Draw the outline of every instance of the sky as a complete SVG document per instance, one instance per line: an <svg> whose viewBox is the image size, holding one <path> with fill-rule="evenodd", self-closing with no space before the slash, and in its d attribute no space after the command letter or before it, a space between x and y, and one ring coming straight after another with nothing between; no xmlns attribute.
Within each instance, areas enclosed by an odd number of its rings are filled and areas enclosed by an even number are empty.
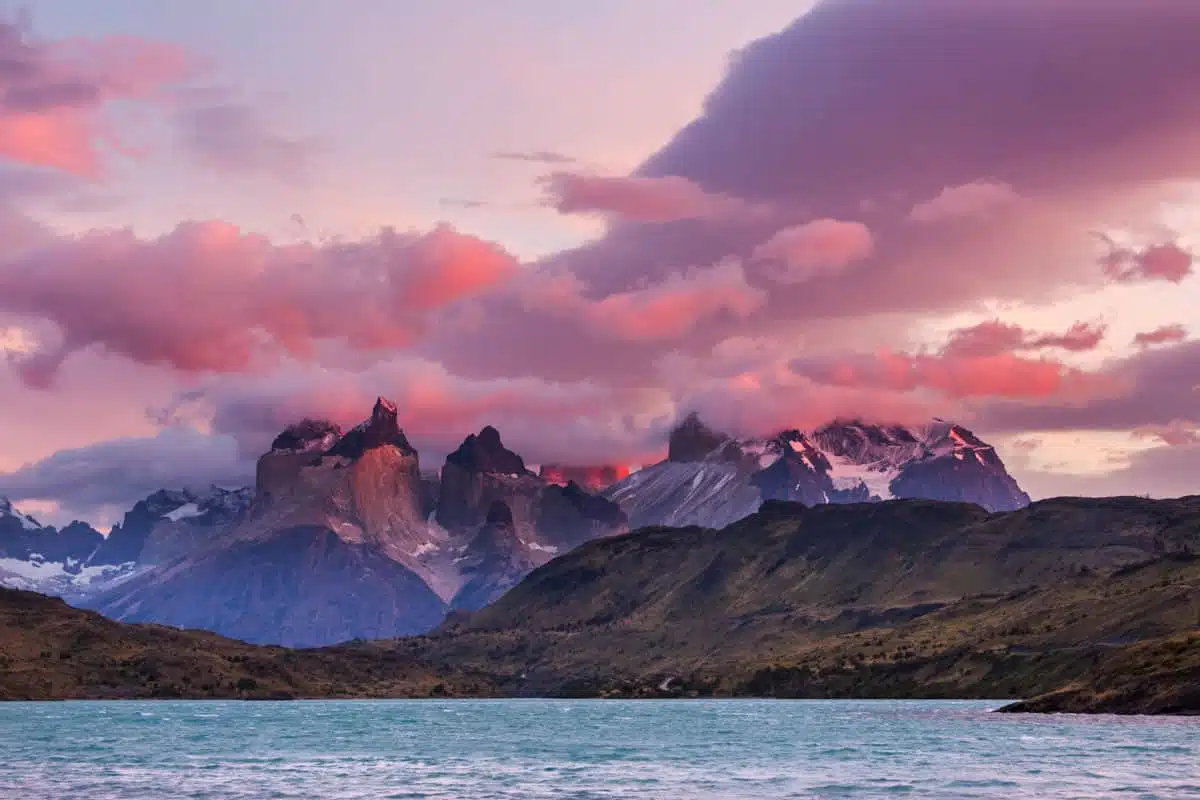
<svg viewBox="0 0 1200 800"><path fill-rule="evenodd" d="M52 523L81 517L105 528L133 502L157 488L250 482L255 459L286 424L313 415L352 426L381 394L398 402L402 423L430 470L468 433L490 423L531 463L642 464L662 458L667 431L689 411L736 435L757 435L849 417L906 424L953 417L996 446L1012 473L1033 496L1120 494L1171 496L1200 492L1200 285L1194 258L1200 232L1200 7L1191 0L645 0L472 2L412 0L210 0L202 5L136 0L43 0L0 8L0 493Z"/></svg>

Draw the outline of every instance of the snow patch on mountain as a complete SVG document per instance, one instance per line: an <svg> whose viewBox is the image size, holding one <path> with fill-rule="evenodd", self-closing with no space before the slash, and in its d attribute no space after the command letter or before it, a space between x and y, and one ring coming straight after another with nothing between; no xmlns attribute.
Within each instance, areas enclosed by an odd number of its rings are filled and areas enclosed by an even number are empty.
<svg viewBox="0 0 1200 800"><path fill-rule="evenodd" d="M191 502L180 506L174 510L163 515L165 519L172 521L178 521L182 519L200 516L204 513L196 502Z"/></svg>
<svg viewBox="0 0 1200 800"><path fill-rule="evenodd" d="M14 507L9 499L4 497L0 497L0 519L5 518L15 519L24 530L32 532L41 530L45 527L31 516L22 513Z"/></svg>

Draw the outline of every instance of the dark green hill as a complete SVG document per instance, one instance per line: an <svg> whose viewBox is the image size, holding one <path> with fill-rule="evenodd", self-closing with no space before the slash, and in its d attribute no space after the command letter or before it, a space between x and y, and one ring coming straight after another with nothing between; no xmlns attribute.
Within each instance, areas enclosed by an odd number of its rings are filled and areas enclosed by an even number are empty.
<svg viewBox="0 0 1200 800"><path fill-rule="evenodd" d="M487 679L429 666L399 654L383 654L350 647L304 650L254 646L202 631L186 631L155 625L132 625L112 621L92 612L72 608L60 600L28 592L0 588L0 699L141 698L265 698L353 696L414 697L490 694L492 686Z"/></svg>
<svg viewBox="0 0 1200 800"><path fill-rule="evenodd" d="M808 508L784 503L766 504L760 513L724 529L654 529L591 543L538 569L492 606L446 625L436 634L394 645L422 658L498 673L516 693L651 696L680 694L757 695L800 697L1031 697L1083 679L1131 645L1194 632L1200 619L1200 497L1168 501L1119 498L1047 500L1020 511L991 515L974 506L920 501ZM1153 646L1121 658L1154 658Z"/></svg>

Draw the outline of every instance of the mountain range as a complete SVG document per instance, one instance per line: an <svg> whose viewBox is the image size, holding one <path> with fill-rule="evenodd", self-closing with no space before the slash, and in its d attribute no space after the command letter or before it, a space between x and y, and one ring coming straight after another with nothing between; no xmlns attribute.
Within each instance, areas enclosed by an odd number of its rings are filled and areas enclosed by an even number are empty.
<svg viewBox="0 0 1200 800"><path fill-rule="evenodd" d="M939 420L915 428L839 420L810 432L790 430L763 439L737 439L709 427L693 414L671 431L666 460L632 472L617 466L545 465L535 473L490 425L466 437L435 474L422 470L419 455L400 428L396 406L380 397L366 420L346 432L330 421L305 419L285 428L258 461L253 488L158 491L136 504L106 537L80 522L55 530L19 513L5 500L0 507L0 584L57 595L117 619L210 630L250 642L306 646L425 633L437 626L450 611L474 612L492 603L538 566L593 540L655 525L724 527L754 513L767 501L794 501L810 506L922 498L973 503L988 512L1018 509L1030 503L990 446L960 426Z"/></svg>

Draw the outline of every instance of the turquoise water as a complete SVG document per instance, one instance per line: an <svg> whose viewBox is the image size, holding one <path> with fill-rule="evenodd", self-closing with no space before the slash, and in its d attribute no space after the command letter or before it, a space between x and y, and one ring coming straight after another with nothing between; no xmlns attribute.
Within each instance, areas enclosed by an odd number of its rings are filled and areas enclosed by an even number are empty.
<svg viewBox="0 0 1200 800"><path fill-rule="evenodd" d="M671 798L890 797L900 793L916 797L1200 797L1200 719L1011 716L986 713L997 703L966 701L511 701L127 702L0 703L0 797L7 798L567 798Z"/></svg>

